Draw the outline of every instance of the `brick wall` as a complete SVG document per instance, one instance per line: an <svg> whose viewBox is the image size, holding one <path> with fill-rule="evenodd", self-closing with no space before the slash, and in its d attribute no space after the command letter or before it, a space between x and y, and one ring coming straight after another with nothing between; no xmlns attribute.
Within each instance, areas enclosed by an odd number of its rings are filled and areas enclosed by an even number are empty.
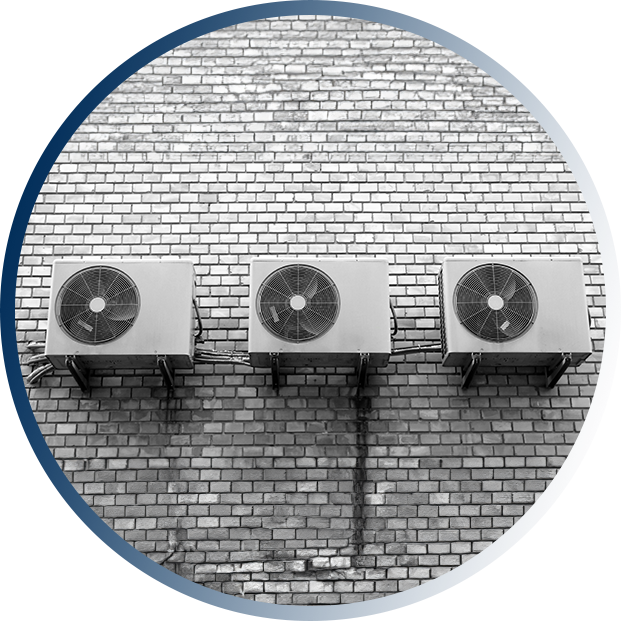
<svg viewBox="0 0 621 621"><path fill-rule="evenodd" d="M84 396L67 373L54 373L29 390L33 410L49 446L71 482L104 521L142 552L187 578L232 595L282 604L339 604L379 597L416 586L468 560L508 530L542 493L563 462L585 418L595 386L603 339L603 278L593 226L577 186L560 153L530 113L492 78L456 54L409 32L352 19L303 17L263 20L221 30L181 46L148 65L111 94L92 113L64 149L41 192L25 238L18 281L17 330L27 374L26 342L45 339L51 265L55 257L168 256L191 258L196 266L198 295L209 348L247 349L249 261L261 255L382 256L391 260L391 293L401 327L395 347L439 340L437 273L444 256L462 255L580 256L584 262L595 354L580 368L570 370L553 390L544 389L541 369L484 370L464 392L453 369L440 367L438 353L409 355L372 374L366 393L371 407L355 408L353 369L290 370L278 397L265 370L206 364L179 375L173 400L155 372L108 371L95 374L90 394Z"/></svg>

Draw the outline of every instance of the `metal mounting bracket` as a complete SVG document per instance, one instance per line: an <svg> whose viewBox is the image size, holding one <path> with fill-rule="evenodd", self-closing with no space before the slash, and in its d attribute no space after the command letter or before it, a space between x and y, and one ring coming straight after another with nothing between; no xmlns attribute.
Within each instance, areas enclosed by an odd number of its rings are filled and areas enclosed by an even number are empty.
<svg viewBox="0 0 621 621"><path fill-rule="evenodd" d="M168 389L171 390L174 388L174 368L171 360L167 356L163 355L157 355L157 364L159 369L161 373L165 384Z"/></svg>
<svg viewBox="0 0 621 621"><path fill-rule="evenodd" d="M480 364L481 360L481 353L471 353L471 358L468 364L461 369L461 389L468 389L473 378Z"/></svg>
<svg viewBox="0 0 621 621"><path fill-rule="evenodd" d="M357 372L357 390L359 394L362 389L366 386L367 381L369 361L370 355L367 353L360 353L359 358Z"/></svg>
<svg viewBox="0 0 621 621"><path fill-rule="evenodd" d="M546 369L546 388L553 388L570 365L572 360L572 354L563 353L555 363Z"/></svg>
<svg viewBox="0 0 621 621"><path fill-rule="evenodd" d="M272 387L278 396L279 395L280 381L280 354L273 351L270 355L271 370L272 382Z"/></svg>
<svg viewBox="0 0 621 621"><path fill-rule="evenodd" d="M89 373L87 369L85 369L78 357L74 355L68 355L65 359L65 365L83 392L88 392L90 387L89 384Z"/></svg>
<svg viewBox="0 0 621 621"><path fill-rule="evenodd" d="M370 399L361 397L362 390L365 388L367 381L370 354L366 353L360 353L357 369L357 386L355 398L355 404L358 409L370 409Z"/></svg>

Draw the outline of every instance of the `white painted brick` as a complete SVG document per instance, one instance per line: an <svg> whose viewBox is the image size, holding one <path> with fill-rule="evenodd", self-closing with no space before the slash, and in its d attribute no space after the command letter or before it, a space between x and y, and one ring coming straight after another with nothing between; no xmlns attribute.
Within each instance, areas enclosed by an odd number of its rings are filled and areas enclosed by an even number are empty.
<svg viewBox="0 0 621 621"><path fill-rule="evenodd" d="M550 139L520 102L477 67L419 36L372 23L326 16L294 16L242 24L203 36L155 60L104 100L67 144L43 186L26 234L19 271L16 318L19 342L45 339L51 262L56 257L178 256L195 260L200 307L209 347L245 349L247 343L249 262L254 255L385 255L391 260L391 291L400 321L399 346L440 338L437 275L443 256L455 254L580 255L584 261L596 354L577 371L565 376L552 397L538 393L539 374L489 374L467 394L459 391L459 378L434 355L412 357L372 374L373 408L366 468L374 476L364 484L365 518L386 520L374 532L394 532L409 557L402 567L387 543L377 540L363 548L374 560L368 568L351 567L352 478L336 476L355 467L351 435L351 368L290 373L278 397L271 392L268 373L230 365L202 365L193 373L179 372L179 411L164 413L161 383L156 373L112 372L95 373L93 398L81 398L67 373L48 376L29 395L48 444L84 497L129 538L138 527L159 555L167 550L170 528L194 532L192 544L205 558L193 566L197 580L231 585L251 599L306 595L312 604L347 592L372 597L385 593L389 579L406 589L470 558L502 530L543 490L553 471L564 459L587 410L596 380L605 315L602 271L593 224L570 170ZM136 509L176 502L180 517L158 517L157 529L148 528L153 518L125 514L127 485L144 482ZM96 471L119 474L114 490L92 486ZM157 475L151 482L135 475L141 459ZM271 581L269 571L283 572L296 572L296 580ZM478 530L470 524L498 507L498 513ZM332 575L330 580L304 574L307 568ZM477 470L468 480L452 475L465 469ZM467 526L441 526L453 519L468 519ZM285 548L265 548L263 542L285 541ZM273 539L274 534L295 533L295 539ZM462 528L463 540L444 541ZM421 515L432 506L435 518ZM412 543L409 535L430 540ZM485 480L484 469L498 476ZM232 578L220 583L216 573Z"/></svg>

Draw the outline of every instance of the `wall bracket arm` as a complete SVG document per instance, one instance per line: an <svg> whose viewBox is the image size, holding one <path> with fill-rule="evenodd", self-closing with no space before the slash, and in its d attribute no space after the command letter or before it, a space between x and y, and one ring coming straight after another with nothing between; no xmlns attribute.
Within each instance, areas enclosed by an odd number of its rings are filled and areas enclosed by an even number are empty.
<svg viewBox="0 0 621 621"><path fill-rule="evenodd" d="M357 394L359 395L361 390L364 389L367 383L369 361L370 355L367 353L360 353L359 358L357 370Z"/></svg>
<svg viewBox="0 0 621 621"><path fill-rule="evenodd" d="M572 355L564 352L555 363L546 369L546 388L553 388L570 365L572 360Z"/></svg>
<svg viewBox="0 0 621 621"><path fill-rule="evenodd" d="M167 356L163 355L157 355L157 365L162 375L166 387L170 390L174 389L174 368L171 360Z"/></svg>
<svg viewBox="0 0 621 621"><path fill-rule="evenodd" d="M83 392L88 392L90 387L89 384L89 373L87 369L86 370L78 357L74 355L68 355L65 359L65 364L74 379Z"/></svg>
<svg viewBox="0 0 621 621"><path fill-rule="evenodd" d="M481 353L471 353L471 358L469 362L466 366L462 367L461 374L461 386L463 390L468 389L473 378L480 364L481 360Z"/></svg>
<svg viewBox="0 0 621 621"><path fill-rule="evenodd" d="M279 353L273 352L270 355L271 372L272 382L272 387L278 396L279 395L280 381L280 362Z"/></svg>

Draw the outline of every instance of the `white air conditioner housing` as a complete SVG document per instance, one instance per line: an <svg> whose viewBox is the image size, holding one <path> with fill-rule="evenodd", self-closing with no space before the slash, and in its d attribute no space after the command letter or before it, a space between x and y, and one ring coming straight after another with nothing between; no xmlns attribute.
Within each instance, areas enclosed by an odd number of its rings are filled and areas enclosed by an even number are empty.
<svg viewBox="0 0 621 621"><path fill-rule="evenodd" d="M540 366L553 367L565 356L566 366L578 366L593 352L589 331L589 319L582 263L579 258L487 258L447 258L440 271L439 286L441 318L442 362L444 366L465 366L469 364L473 354L477 354L481 364L487 366Z"/></svg>
<svg viewBox="0 0 621 621"><path fill-rule="evenodd" d="M75 357L84 369L131 368L157 368L159 357L165 356L173 368L193 368L195 318L194 303L194 269L191 261L170 259L84 260L56 260L53 265L49 314L45 354L55 368L65 368L67 357Z"/></svg>
<svg viewBox="0 0 621 621"><path fill-rule="evenodd" d="M269 367L271 356L277 354L281 366L353 366L359 364L360 354L368 354L368 365L373 366L386 366L391 352L389 284L388 260L372 258L302 258L259 258L252 260L250 272L249 351L251 364L260 367Z"/></svg>

